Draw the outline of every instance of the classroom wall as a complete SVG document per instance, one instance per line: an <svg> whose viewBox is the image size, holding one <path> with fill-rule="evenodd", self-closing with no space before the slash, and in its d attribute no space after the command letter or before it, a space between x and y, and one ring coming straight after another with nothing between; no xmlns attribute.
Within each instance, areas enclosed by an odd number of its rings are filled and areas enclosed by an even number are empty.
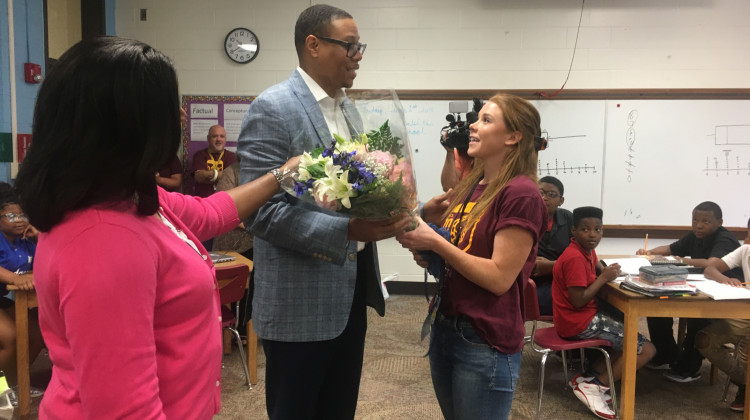
<svg viewBox="0 0 750 420"><path fill-rule="evenodd" d="M362 41L368 44L354 88L441 89L558 89L565 79L573 51L581 7L581 0L385 0L381 1L345 0L329 2L350 12L358 23ZM750 52L745 44L750 37L750 3L745 0L587 0L585 4L576 54L567 89L651 88L750 88L746 70L750 64ZM286 79L296 64L292 33L298 13L313 2L300 0L226 0L211 2L200 0L116 0L117 34L141 39L172 56L179 70L182 92L190 94L257 94L270 85ZM244 66L230 61L221 50L224 37L231 29L241 26L254 30L260 41L259 57ZM140 8L148 9L148 21L139 21Z"/></svg>
<svg viewBox="0 0 750 420"><path fill-rule="evenodd" d="M14 47L15 51L15 71L17 120L17 132L23 134L31 133L33 109L39 85L25 83L24 79L23 66L25 62L40 64L44 75L44 45L43 0L13 0ZM11 111L10 74L9 60L10 56L9 37L8 0L0 0L0 133L11 133L12 124ZM6 162L0 162L0 182L9 182L11 177L11 164Z"/></svg>
<svg viewBox="0 0 750 420"><path fill-rule="evenodd" d="M381 88L440 90L449 89L540 89L553 92L562 86L571 62L581 8L580 0L384 0L380 1L346 0L329 2L350 12L358 23L362 42L368 44L354 88L362 89ZM575 58L566 89L679 88L750 88L746 70L750 64L750 53L745 44L750 37L750 2L743 0L588 0L585 4ZM196 95L255 95L271 85L287 78L297 63L293 45L293 26L299 12L314 2L298 0L226 0L211 2L200 0L117 0L115 7L116 34L143 40L171 56L179 72L181 93ZM252 29L260 40L259 56L245 66L231 62L221 50L225 34L237 26ZM422 281L422 272L393 240L379 243L381 268L384 275L398 273L398 280ZM639 240L606 238L598 251L603 254L629 253L642 246ZM690 224L688 208L676 218L675 224ZM141 9L146 7L148 19L143 23L139 18ZM655 246L671 242L653 240Z"/></svg>

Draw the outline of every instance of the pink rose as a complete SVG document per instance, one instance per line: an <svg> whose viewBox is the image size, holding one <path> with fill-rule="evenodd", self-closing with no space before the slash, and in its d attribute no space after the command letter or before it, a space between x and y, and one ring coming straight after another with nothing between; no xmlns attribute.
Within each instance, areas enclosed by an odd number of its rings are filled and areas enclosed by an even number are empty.
<svg viewBox="0 0 750 420"><path fill-rule="evenodd" d="M402 182L405 187L409 188L414 185L413 172L411 164L405 160L403 160L395 165L389 179L394 182L398 180L401 175L402 178Z"/></svg>
<svg viewBox="0 0 750 420"><path fill-rule="evenodd" d="M319 194L317 192L317 188L315 188L316 191L312 194L315 199L315 201L318 206L335 212L341 209L341 204L338 200L328 201L327 196L323 194L323 199L319 198Z"/></svg>

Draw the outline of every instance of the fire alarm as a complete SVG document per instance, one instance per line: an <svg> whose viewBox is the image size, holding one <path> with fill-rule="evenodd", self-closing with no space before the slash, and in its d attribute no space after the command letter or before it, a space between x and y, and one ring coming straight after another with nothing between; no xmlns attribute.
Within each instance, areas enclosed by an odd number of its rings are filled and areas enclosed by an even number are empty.
<svg viewBox="0 0 750 420"><path fill-rule="evenodd" d="M30 83L39 83L42 81L43 77L41 73L41 67L39 64L29 63L24 63L24 70L25 82Z"/></svg>

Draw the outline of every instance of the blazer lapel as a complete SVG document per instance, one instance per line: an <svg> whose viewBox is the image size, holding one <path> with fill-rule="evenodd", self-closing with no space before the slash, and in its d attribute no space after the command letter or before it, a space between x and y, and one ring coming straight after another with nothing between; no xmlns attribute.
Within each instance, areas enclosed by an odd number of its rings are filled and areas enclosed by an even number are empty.
<svg viewBox="0 0 750 420"><path fill-rule="evenodd" d="M310 139L309 145L305 142L306 151L319 147L325 147L330 146L333 137L329 131L320 107L297 70L295 70L290 79L291 85L295 94L302 105L309 120L317 135L316 139Z"/></svg>

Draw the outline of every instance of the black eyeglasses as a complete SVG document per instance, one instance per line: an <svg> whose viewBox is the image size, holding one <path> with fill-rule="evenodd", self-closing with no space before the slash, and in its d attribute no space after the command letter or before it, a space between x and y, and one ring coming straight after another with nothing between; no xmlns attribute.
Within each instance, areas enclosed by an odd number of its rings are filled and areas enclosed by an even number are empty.
<svg viewBox="0 0 750 420"><path fill-rule="evenodd" d="M545 196L551 199L554 199L559 197L560 195L558 192L554 191L545 191L541 189L539 190L542 196Z"/></svg>
<svg viewBox="0 0 750 420"><path fill-rule="evenodd" d="M367 44L359 43L354 43L336 39L327 37L316 37L322 40L335 44L340 45L346 48L346 53L347 57L352 58L359 52L360 54L364 54Z"/></svg>

